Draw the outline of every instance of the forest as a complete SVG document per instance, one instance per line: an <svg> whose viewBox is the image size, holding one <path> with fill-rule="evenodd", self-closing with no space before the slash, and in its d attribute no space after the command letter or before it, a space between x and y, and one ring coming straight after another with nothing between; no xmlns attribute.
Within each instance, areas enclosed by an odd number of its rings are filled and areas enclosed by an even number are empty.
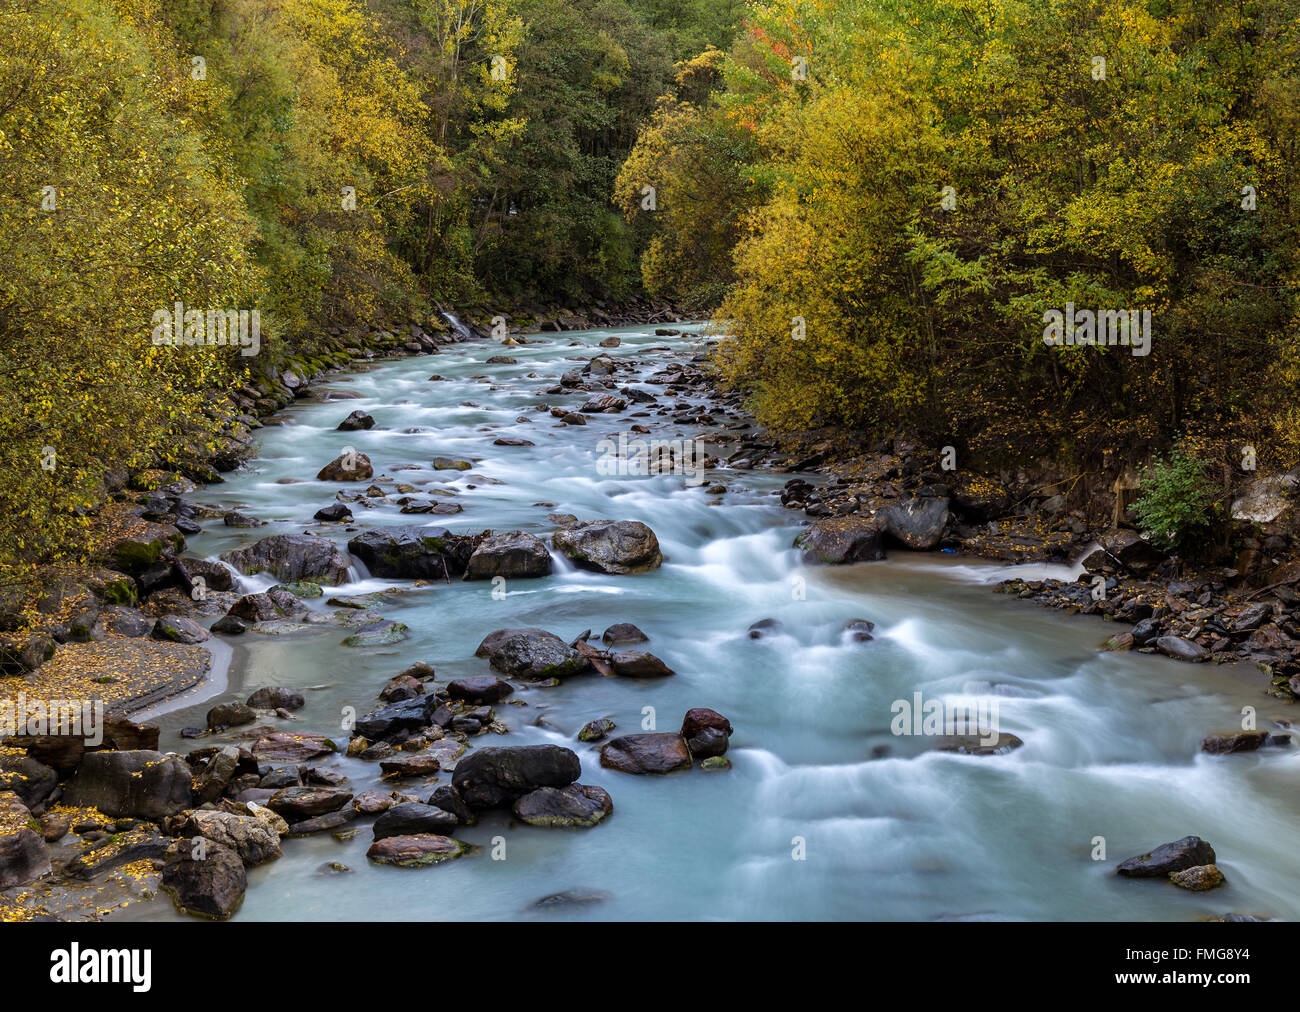
<svg viewBox="0 0 1300 1012"><path fill-rule="evenodd" d="M662 297L728 335L715 364L718 381L743 391L759 420L779 432L832 428L868 439L905 432L947 444L993 468L1032 453L1064 461L1182 446L1205 462L1234 462L1248 443L1263 465L1292 462L1297 448L1300 1L1294 0L934 0L690 0L61 0L0 0L0 554L9 564L79 553L79 532L115 472L167 466L206 445L224 421L211 393L313 347L330 328L428 315L435 307ZM153 343L151 315L175 304L260 313L260 354ZM1101 344L1045 342L1044 320L1069 308L1150 318L1149 355Z"/></svg>

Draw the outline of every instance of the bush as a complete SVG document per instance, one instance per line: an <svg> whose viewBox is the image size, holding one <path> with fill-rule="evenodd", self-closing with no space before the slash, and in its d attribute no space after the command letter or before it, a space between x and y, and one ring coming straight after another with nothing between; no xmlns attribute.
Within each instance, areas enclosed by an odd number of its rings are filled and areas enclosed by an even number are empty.
<svg viewBox="0 0 1300 1012"><path fill-rule="evenodd" d="M1135 511L1144 534L1154 543L1166 549L1178 548L1206 531L1210 525L1214 491L1205 477L1206 463L1176 447L1166 458L1157 457L1143 471L1140 481L1140 493L1135 503Z"/></svg>

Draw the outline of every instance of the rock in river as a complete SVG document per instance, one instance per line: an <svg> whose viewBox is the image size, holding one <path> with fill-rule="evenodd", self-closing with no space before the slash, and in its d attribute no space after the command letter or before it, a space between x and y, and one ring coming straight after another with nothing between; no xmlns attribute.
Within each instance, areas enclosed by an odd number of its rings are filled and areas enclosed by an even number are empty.
<svg viewBox="0 0 1300 1012"><path fill-rule="evenodd" d="M368 858L377 863L406 867L422 867L440 863L460 857L469 849L466 845L449 837L436 834L415 834L394 836L375 841L367 851Z"/></svg>
<svg viewBox="0 0 1300 1012"><path fill-rule="evenodd" d="M337 811L353 799L353 795L347 791L316 787L289 787L276 792L266 803L269 808L282 816L291 824L297 821Z"/></svg>
<svg viewBox="0 0 1300 1012"><path fill-rule="evenodd" d="M371 462L367 455L362 453L343 453L323 467L317 475L318 481L359 481L372 479L374 472Z"/></svg>
<svg viewBox="0 0 1300 1012"><path fill-rule="evenodd" d="M685 740L677 733L645 733L624 736L612 740L601 748L600 759L602 766L633 774L660 774L691 767L691 758Z"/></svg>
<svg viewBox="0 0 1300 1012"><path fill-rule="evenodd" d="M612 799L603 788L574 783L563 788L543 787L526 794L515 803L514 812L520 820L530 825L542 827L592 827L612 812Z"/></svg>
<svg viewBox="0 0 1300 1012"><path fill-rule="evenodd" d="M1216 859L1215 851L1207 842L1195 836L1188 836L1179 840L1159 846L1152 851L1123 861L1117 867L1117 874L1127 877L1166 877L1175 872L1202 865L1213 865Z"/></svg>
<svg viewBox="0 0 1300 1012"><path fill-rule="evenodd" d="M692 758L698 760L724 755L726 751L733 728L729 720L716 711L708 708L694 708L686 712L681 729L681 737L685 740Z"/></svg>
<svg viewBox="0 0 1300 1012"><path fill-rule="evenodd" d="M442 527L411 527L403 526L365 532L350 541L348 547L351 554L364 563L373 577L387 579L441 579L463 575L474 548L473 539L460 535L454 535Z"/></svg>
<svg viewBox="0 0 1300 1012"><path fill-rule="evenodd" d="M896 503L881 509L878 516L883 523L885 531L907 548L915 550L929 550L939 543L949 522L948 498L912 498L904 503Z"/></svg>
<svg viewBox="0 0 1300 1012"><path fill-rule="evenodd" d="M175 905L179 911L222 920L227 919L237 910L245 895L247 882L244 864L234 850L216 843L208 842L203 849L201 858L196 858L189 840L181 840L170 854L161 879L161 887L172 896Z"/></svg>
<svg viewBox="0 0 1300 1012"><path fill-rule="evenodd" d="M454 680L448 684L447 691L451 698L476 703L493 703L498 702L514 692L514 687L504 680L493 676L476 676Z"/></svg>
<svg viewBox="0 0 1300 1012"><path fill-rule="evenodd" d="M224 553L219 557L246 575L268 572L284 583L306 580L329 585L338 585L347 581L349 556L328 539L306 535L272 535L247 547Z"/></svg>
<svg viewBox="0 0 1300 1012"><path fill-rule="evenodd" d="M580 653L550 632L533 627L498 629L485 637L476 650L474 655L488 658L492 668L506 675L533 679L560 678L576 673L586 666L587 661Z"/></svg>
<svg viewBox="0 0 1300 1012"><path fill-rule="evenodd" d="M516 530L492 535L481 542L469 558L464 575L465 580L484 580L499 576L507 578L534 578L549 575L552 571L552 559L544 544L535 536L523 531Z"/></svg>
<svg viewBox="0 0 1300 1012"><path fill-rule="evenodd" d="M649 527L637 521L600 521L572 526L555 532L552 540L556 549L564 553L580 567L613 574L633 574L656 568L661 564L662 558L657 537Z"/></svg>
<svg viewBox="0 0 1300 1012"><path fill-rule="evenodd" d="M637 650L629 650L610 653L610 665L613 673L618 676L640 678L665 677L675 673L664 661L649 652Z"/></svg>
<svg viewBox="0 0 1300 1012"><path fill-rule="evenodd" d="M796 536L792 547L801 549L805 564L840 564L864 561L873 561L885 558L880 528L874 520L859 516L821 518Z"/></svg>
<svg viewBox="0 0 1300 1012"><path fill-rule="evenodd" d="M475 750L459 762L452 778L453 785L466 804L472 809L494 808L507 804L540 787L565 787L577 780L581 772L581 764L576 754L569 749L554 745L490 747Z"/></svg>
<svg viewBox="0 0 1300 1012"><path fill-rule="evenodd" d="M191 802L192 775L189 765L179 756L168 756L152 750L100 751L87 753L65 792L64 804L78 807L92 807L114 817L137 817L157 821L188 808Z"/></svg>
<svg viewBox="0 0 1300 1012"><path fill-rule="evenodd" d="M444 834L454 831L458 824L458 819L454 814L441 808L417 802L406 802L391 806L378 817L373 827L374 839L379 840L391 837L424 834Z"/></svg>

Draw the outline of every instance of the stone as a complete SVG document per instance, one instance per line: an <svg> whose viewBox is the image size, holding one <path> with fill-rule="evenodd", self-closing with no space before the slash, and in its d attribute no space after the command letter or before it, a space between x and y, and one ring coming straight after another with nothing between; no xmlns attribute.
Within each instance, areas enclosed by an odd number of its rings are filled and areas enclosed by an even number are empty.
<svg viewBox="0 0 1300 1012"><path fill-rule="evenodd" d="M499 807L510 803L527 793L541 787L564 787L576 781L581 772L581 764L576 754L567 748L553 745L490 747L477 749L459 761L452 778L452 785L470 809L481 809Z"/></svg>
<svg viewBox="0 0 1300 1012"><path fill-rule="evenodd" d="M256 719L256 715L250 706L241 702L227 702L217 705L209 710L206 717L207 727L212 728L233 727L253 723Z"/></svg>
<svg viewBox="0 0 1300 1012"><path fill-rule="evenodd" d="M227 812L197 809L179 815L170 825L176 835L184 837L200 837L234 851L246 868L280 857L281 853L279 834L265 820L252 816L242 816Z"/></svg>
<svg viewBox="0 0 1300 1012"><path fill-rule="evenodd" d="M697 760L723 755L726 751L733 728L729 720L716 711L708 708L693 708L685 713L680 734L686 743L692 757Z"/></svg>
<svg viewBox="0 0 1300 1012"><path fill-rule="evenodd" d="M153 639L188 644L200 643L210 638L209 631L191 619L176 615L166 615L159 618L154 625L151 635Z"/></svg>
<svg viewBox="0 0 1300 1012"><path fill-rule="evenodd" d="M612 812L612 799L603 788L574 783L562 788L544 787L528 793L515 802L514 811L517 818L530 825L549 828L564 827L587 827L594 826Z"/></svg>
<svg viewBox="0 0 1300 1012"><path fill-rule="evenodd" d="M506 675L534 679L561 678L574 674L586 667L587 661L580 653L552 633L534 627L498 629L485 637L476 650L474 656L487 657L492 668Z"/></svg>
<svg viewBox="0 0 1300 1012"><path fill-rule="evenodd" d="M624 575L644 572L661 566L662 558L657 537L649 527L637 521L598 521L593 523L579 524L556 531L552 537L554 547L567 556L579 567L607 573Z"/></svg>
<svg viewBox="0 0 1300 1012"><path fill-rule="evenodd" d="M192 775L189 765L179 756L168 756L152 750L102 751L87 753L65 791L63 803L75 807L92 807L114 817L137 817L157 821L188 808L191 802Z"/></svg>
<svg viewBox="0 0 1300 1012"><path fill-rule="evenodd" d="M403 756L379 761L382 775L386 778L395 779L418 776L426 776L438 773L441 769L438 756L430 754L419 754L408 756Z"/></svg>
<svg viewBox="0 0 1300 1012"><path fill-rule="evenodd" d="M334 503L320 509L314 514L313 519L325 522L349 522L353 520L353 515L349 507L343 503Z"/></svg>
<svg viewBox="0 0 1300 1012"><path fill-rule="evenodd" d="M607 628L602 635L602 641L607 645L615 645L629 643L647 642L648 638L638 627L629 623L617 623Z"/></svg>
<svg viewBox="0 0 1300 1012"><path fill-rule="evenodd" d="M341 641L341 645L348 647L366 647L388 645L407 639L408 627L400 622L383 619L360 627Z"/></svg>
<svg viewBox="0 0 1300 1012"><path fill-rule="evenodd" d="M1196 836L1188 836L1179 840L1161 845L1152 851L1123 861L1117 867L1117 874L1127 877L1166 877L1173 873L1201 865L1213 865L1217 859L1214 850L1207 842Z"/></svg>
<svg viewBox="0 0 1300 1012"><path fill-rule="evenodd" d="M820 518L806 530L799 533L794 540L793 547L801 550L803 561L809 564L843 564L866 561L877 561L885 558L881 530L874 519L858 516Z"/></svg>
<svg viewBox="0 0 1300 1012"><path fill-rule="evenodd" d="M584 742L595 742L604 739L610 732L616 728L614 721L608 718L600 718L589 722L580 729L577 736L578 740Z"/></svg>
<svg viewBox="0 0 1300 1012"><path fill-rule="evenodd" d="M374 427L375 421L371 415L359 409L353 411L336 426L336 431L349 431L368 430Z"/></svg>
<svg viewBox="0 0 1300 1012"><path fill-rule="evenodd" d="M615 675L624 677L647 678L670 676L676 673L659 658L645 651L629 650L610 654L610 667Z"/></svg>
<svg viewBox="0 0 1300 1012"><path fill-rule="evenodd" d="M305 705L305 698L301 692L287 687L262 687L252 693L246 702L248 706L260 709L273 709L282 708L292 711L300 709Z"/></svg>
<svg viewBox="0 0 1300 1012"><path fill-rule="evenodd" d="M288 787L278 791L267 800L267 807L283 817L292 825L298 821L338 811L353 798L353 794L344 790L322 787Z"/></svg>
<svg viewBox="0 0 1300 1012"><path fill-rule="evenodd" d="M1224 884L1225 878L1221 871L1213 864L1205 864L1170 873L1169 880L1179 887L1193 891L1207 891Z"/></svg>
<svg viewBox="0 0 1300 1012"><path fill-rule="evenodd" d="M450 698L476 703L495 703L501 701L514 692L514 687L504 680L493 676L476 676L454 680L448 684L447 691Z"/></svg>
<svg viewBox="0 0 1300 1012"><path fill-rule="evenodd" d="M373 577L384 579L441 579L462 576L475 547L472 538L452 534L444 527L390 527L366 532L351 540L348 545L349 552L365 565Z"/></svg>
<svg viewBox="0 0 1300 1012"><path fill-rule="evenodd" d="M691 767L691 758L686 742L678 733L645 733L629 735L613 739L601 748L600 761L602 766L627 773L640 774L662 774Z"/></svg>
<svg viewBox="0 0 1300 1012"><path fill-rule="evenodd" d="M1158 651L1176 659L1188 661L1196 661L1203 660L1209 656L1209 652L1197 644L1185 638L1173 635L1162 635L1155 640L1155 646Z"/></svg>
<svg viewBox="0 0 1300 1012"><path fill-rule="evenodd" d="M402 867L423 867L440 863L460 857L470 849L465 844L448 837L436 834L419 834L415 835L394 836L375 841L367 851L367 857L374 862Z"/></svg>
<svg viewBox="0 0 1300 1012"><path fill-rule="evenodd" d="M934 548L942 538L950 519L948 498L926 497L889 505L880 510L878 516L886 533L908 549L924 551Z"/></svg>
<svg viewBox="0 0 1300 1012"><path fill-rule="evenodd" d="M271 761L284 761L293 762L306 760L336 751L333 742L321 735L305 733L292 733L270 728L255 741L250 750L258 758Z"/></svg>
<svg viewBox="0 0 1300 1012"><path fill-rule="evenodd" d="M318 481L326 481L351 482L367 480L373 477L374 471L370 459L365 453L341 454L322 468L316 477Z"/></svg>
<svg viewBox="0 0 1300 1012"><path fill-rule="evenodd" d="M195 859L189 842L181 840L170 855L161 876L161 886L172 898L177 909L182 912L222 920L229 919L242 903L247 887L247 879L243 862L234 850L216 843L206 843L201 859Z"/></svg>
<svg viewBox="0 0 1300 1012"><path fill-rule="evenodd" d="M244 548L222 553L219 557L244 574L270 573L282 582L310 581L331 586L347 583L350 560L347 554L326 538L307 535L272 535Z"/></svg>
<svg viewBox="0 0 1300 1012"><path fill-rule="evenodd" d="M454 831L459 823L456 815L441 808L417 802L407 802L393 805L380 815L373 827L374 839L379 840L396 836L427 834L443 835Z"/></svg>
<svg viewBox="0 0 1300 1012"><path fill-rule="evenodd" d="M535 578L550 575L553 567L552 559L544 544L535 536L523 531L516 530L490 536L481 542L470 557L464 575L465 580L485 580L500 576L504 578Z"/></svg>
<svg viewBox="0 0 1300 1012"><path fill-rule="evenodd" d="M0 791L0 890L26 884L52 872L46 840L31 824L33 820L27 807L13 791Z"/></svg>
<svg viewBox="0 0 1300 1012"><path fill-rule="evenodd" d="M1261 747L1269 736L1267 732L1262 730L1251 730L1208 735L1203 739L1201 749L1206 753L1219 755L1253 751Z"/></svg>

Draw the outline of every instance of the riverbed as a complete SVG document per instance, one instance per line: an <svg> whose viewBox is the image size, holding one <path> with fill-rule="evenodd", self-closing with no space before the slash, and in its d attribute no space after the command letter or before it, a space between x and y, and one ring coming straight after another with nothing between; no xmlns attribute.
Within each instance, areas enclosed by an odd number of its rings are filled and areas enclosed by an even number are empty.
<svg viewBox="0 0 1300 1012"><path fill-rule="evenodd" d="M579 572L558 555L553 576L505 584L381 581L363 573L325 596L400 590L380 612L409 626L409 639L386 647L346 649L341 628L236 637L225 677L148 715L163 727L162 749L183 752L208 742L180 738L219 699L242 699L263 684L302 688L308 701L289 727L345 738L342 715L373 709L384 682L417 660L431 663L442 680L490 671L473 650L491 630L537 625L566 638L631 621L676 674L656 681L579 675L554 688L517 683L516 704L495 707L511 734L472 739L476 745L556 743L576 750L584 782L607 789L614 814L590 830L539 829L492 814L456 836L482 848L458 861L419 870L374 866L366 859L370 819L351 822L356 835L285 840L282 858L250 871L248 895L235 920L745 919L846 920L1192 920L1233 911L1294 920L1300 913L1289 864L1300 828L1295 747L1217 758L1198 752L1206 732L1240 726L1242 706L1257 707L1259 727L1273 730L1290 708L1262 693L1267 680L1247 667L1196 665L1099 649L1116 626L1093 618L1069 618L990 591L990 584L1013 575L1071 577L1070 566L1009 567L950 556L894 551L886 562L806 568L790 544L805 515L782 507L776 494L790 474L725 468L709 474L728 486L720 497L675 475L604 475L597 466L600 439L644 421L658 438L693 437L718 427L673 425L650 404L565 427L538 404L579 406L586 395L542 392L598 351L641 364L619 379L676 404L646 378L669 362L702 351L712 339L693 327L681 338L656 337L650 327L535 335L513 349L488 341L449 345L438 355L374 364L329 378L325 386L359 395L356 399L300 401L262 435L258 459L193 497L257 516L267 525L247 531L209 523L189 551L208 557L272 534L317 531L340 542L371 526L431 523L458 531L525 529L543 538L556 528L547 513L644 521L659 536L663 567L637 576ZM689 707L713 707L732 721L731 770L637 777L601 768L597 746L575 740L584 722L610 716L621 733L676 729ZM403 516L392 503L360 509L347 527L316 524L311 515L351 486L314 481L317 470L349 446L369 455L377 476L448 492L465 510L453 516ZM934 738L891 733L896 700L996 704L1000 727L1025 743L1007 754L980 757L936 751ZM1118 861L1192 833L1211 842L1228 885L1205 895L1114 875ZM378 785L377 764L339 756L315 763L344 771L356 792ZM132 906L127 918L177 918L169 899ZM359 408L377 420L371 431L335 432L338 421ZM843 627L854 618L875 622L874 639L859 642ZM470 472L433 470L436 455L473 461ZM398 785L423 797L450 778ZM746 630L763 618L782 624L756 640ZM535 446L493 446L498 435L530 439ZM264 589L274 581L249 576L241 589ZM584 902L536 902L565 892ZM608 335L622 339L619 348L594 347ZM507 353L516 365L485 364Z"/></svg>

